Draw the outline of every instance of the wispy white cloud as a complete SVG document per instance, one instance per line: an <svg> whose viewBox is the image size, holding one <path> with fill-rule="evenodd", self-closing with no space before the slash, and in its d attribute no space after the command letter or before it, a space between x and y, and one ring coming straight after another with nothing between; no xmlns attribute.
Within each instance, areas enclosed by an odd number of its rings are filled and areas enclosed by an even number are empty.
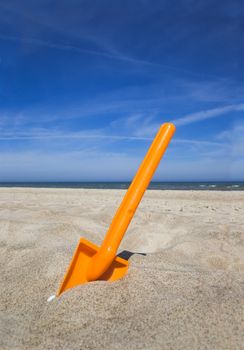
<svg viewBox="0 0 244 350"><path fill-rule="evenodd" d="M51 152L27 150L21 151L13 152L2 152L0 155L0 162L5 165L0 168L0 181L19 181L23 180L48 181L52 180L57 181L88 181L131 180L137 169L142 159L143 154L134 154L119 152L108 152L100 150L85 150L77 152L72 151L60 152L49 151ZM164 180L167 181L174 180L178 181L206 179L211 180L220 180L228 179L231 171L231 164L228 160L224 158L220 161L215 157L177 157L171 147L167 152L155 175L154 180L160 181ZM236 169L235 176L239 174L240 168L240 164L235 164Z"/></svg>
<svg viewBox="0 0 244 350"><path fill-rule="evenodd" d="M52 180L57 181L69 180L72 181L102 181L128 179L132 177L140 161L139 157L118 152L92 151L88 149L80 151L53 152L33 151L2 152L0 155L0 162L5 166L0 168L0 181L19 181L23 180L48 181Z"/></svg>
<svg viewBox="0 0 244 350"><path fill-rule="evenodd" d="M99 56L103 56L112 59L116 59L129 61L133 63L133 60L126 59L126 57L113 54L112 53L95 50L88 49L73 45L56 43L43 40L36 38L19 37L15 36L6 35L0 34L0 39L4 40L17 42L35 45L48 47L48 48L61 50L78 52L81 53Z"/></svg>
<svg viewBox="0 0 244 350"><path fill-rule="evenodd" d="M186 69L178 66L174 66L151 61L144 59L133 57L119 50L114 48L111 44L109 46L104 44L97 47L102 47L105 51L89 49L77 45L73 45L64 43L58 43L50 41L43 40L38 38L30 37L6 35L0 33L0 39L8 41L18 42L23 43L30 45L43 46L52 49L68 51L71 51L84 54L100 56L105 58L117 60L130 64L132 64L138 68L141 66L145 66L155 68L157 69L157 74L161 73L166 74L172 71L180 73L184 75L195 77L199 77L203 78L203 74ZM206 76L219 79L222 77L211 74L205 75ZM101 43L98 40L97 43Z"/></svg>
<svg viewBox="0 0 244 350"><path fill-rule="evenodd" d="M3 132L0 136L0 141L13 141L18 140L22 141L29 140L47 140L45 141L51 140L53 141L58 140L62 141L69 140L67 141L76 140L93 140L101 143L103 140L107 142L110 141L119 141L123 140L140 141L152 141L155 134L151 136L141 136L135 135L134 130L131 130L131 135L127 133L123 135L115 134L111 134L110 130L102 129L95 129L83 130L79 132L71 132L55 130L41 128L39 129L35 129L23 132L21 131ZM217 147L221 147L225 146L225 142L220 142L205 140L184 139L180 138L174 138L171 143L178 145L182 144L186 144L196 146L211 147L213 146Z"/></svg>
<svg viewBox="0 0 244 350"><path fill-rule="evenodd" d="M242 160L242 161L244 165L244 122L240 123L235 124L233 128L232 132L230 136L230 140L232 149L232 157L239 161Z"/></svg>
<svg viewBox="0 0 244 350"><path fill-rule="evenodd" d="M174 81L173 86L166 91L164 87L158 83L145 86L135 85L114 90L107 92L102 91L94 97L82 101L82 96L77 97L73 100L62 104L62 101L46 102L35 105L31 105L21 108L11 110L11 106L6 110L0 110L0 128L1 126L1 120L5 119L4 123L10 126L22 125L24 129L29 123L39 125L45 124L46 125L54 123L58 124L68 120L95 118L99 118L104 115L107 119L107 124L113 119L114 128L118 127L123 129L126 124L131 123L132 128L137 127L137 136L151 137L156 131L159 125L158 122L168 121L174 117L175 111L175 106L181 106L187 100L191 106L199 103L199 96L192 95L192 90L196 90L196 85L186 84L186 82ZM223 103L223 101L230 101L227 106L220 107L209 110L198 111L192 114L173 120L177 126L183 125L199 121L203 119L217 117L222 113L227 113L232 110L237 109L244 104L234 104L233 96L230 92L233 86L226 83L226 90L221 89L218 95L218 103ZM213 102L213 99L208 97L206 92L209 86L209 93L213 95L212 82L199 83L197 87L199 94L203 88L204 102ZM222 84L215 84L216 91ZM175 90L174 86L178 86L179 90Z"/></svg>
<svg viewBox="0 0 244 350"><path fill-rule="evenodd" d="M50 132L50 129L49 132L45 133L35 133L37 134L29 133L4 133L6 134L0 136L0 140L45 140L50 139L48 140L62 139L62 140L66 139L68 140L75 139L79 140L80 139L88 139L121 140L144 140L148 141L153 139L149 137L140 137L134 136L124 135L94 134L90 132L89 133L85 131L84 132L70 133L64 132L66 133L60 133Z"/></svg>
<svg viewBox="0 0 244 350"><path fill-rule="evenodd" d="M244 103L239 104L231 105L230 105L222 107L206 110L201 111L187 115L181 118L176 119L172 121L172 122L176 124L176 126L181 126L205 120L218 117L225 114L232 112L244 111Z"/></svg>
<svg viewBox="0 0 244 350"><path fill-rule="evenodd" d="M244 132L244 123L234 123L234 124L231 129L227 130L225 130L219 133L216 137L216 139L221 140L226 140L231 141L229 140L235 139L238 134L242 136L242 137L244 141L244 136L243 138Z"/></svg>
<svg viewBox="0 0 244 350"><path fill-rule="evenodd" d="M156 121L158 113L158 110L150 113L137 113L126 115L110 123L108 127L111 132L118 132L118 129L122 133L126 135L130 135L139 139L152 139L160 125L163 121L163 119L161 123Z"/></svg>
<svg viewBox="0 0 244 350"><path fill-rule="evenodd" d="M109 180L109 176L114 180L130 180L135 172L151 140L153 136L135 136L134 132L141 120L135 116L130 116L125 130L128 134L122 135L113 133L110 127L103 129L85 130L78 132L70 132L54 129L53 130L42 128L23 131L19 130L5 132L1 137L0 141L10 143L19 139L22 146L17 150L10 152L3 149L0 155L0 162L5 165L0 169L0 180L16 181L14 174L18 174L18 179L31 179L43 181L47 179L56 181L64 179L77 181L82 180ZM180 138L176 136L173 140L166 155L155 176L155 180L162 180L217 179L228 178L231 167L230 158L225 156L229 151L228 140L221 139L217 141ZM118 142L122 140L133 141L129 148L134 152L128 152L127 147L111 147L110 142ZM137 142L142 142L139 152L136 146ZM30 151L29 142L33 143ZM84 139L84 143L79 142ZM239 165L234 166L239 169ZM182 150L184 144L184 153ZM9 173L12 176L10 180Z"/></svg>
<svg viewBox="0 0 244 350"><path fill-rule="evenodd" d="M133 114L115 120L100 128L95 128L83 129L75 131L69 131L65 128L45 127L34 128L27 124L24 128L22 124L23 120L21 115L21 123L17 122L13 127L8 125L1 130L0 139L2 142L19 140L24 142L25 140L42 141L40 140L61 141L89 140L96 141L100 146L104 142L125 140L138 141L151 141L162 123L169 121L162 118L159 122L156 114L147 115L145 114ZM226 144L226 139L218 135L215 140L203 140L183 138L178 138L176 134L172 142L176 145L185 144L196 146L200 146L209 147L207 146L224 147Z"/></svg>
<svg viewBox="0 0 244 350"><path fill-rule="evenodd" d="M93 101L76 103L56 106L56 105L48 103L44 105L27 106L26 108L15 110L16 109L0 110L0 126L8 126L12 128L20 125L24 130L29 124L46 125L54 122L58 123L62 121L67 120L95 117L104 114L108 115L112 114L114 115L122 109L126 112L130 109L129 101L123 101L111 99L112 100L103 102L93 99Z"/></svg>
<svg viewBox="0 0 244 350"><path fill-rule="evenodd" d="M244 121L240 121L236 122L234 121L232 126L230 129L222 131L216 135L216 140L218 140L227 144L228 144L229 149L229 153L233 164L236 162L242 162L244 168L244 136L243 138L244 132Z"/></svg>

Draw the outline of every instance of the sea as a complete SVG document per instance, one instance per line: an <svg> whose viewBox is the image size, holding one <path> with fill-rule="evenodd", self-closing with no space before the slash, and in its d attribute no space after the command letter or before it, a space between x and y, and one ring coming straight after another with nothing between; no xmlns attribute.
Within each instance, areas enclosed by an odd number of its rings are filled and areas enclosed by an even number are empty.
<svg viewBox="0 0 244 350"><path fill-rule="evenodd" d="M148 189L157 190L191 190L204 191L208 190L213 191L244 191L244 182L151 182ZM126 189L130 186L130 182L0 182L0 187L21 187L44 188L57 188L98 189Z"/></svg>

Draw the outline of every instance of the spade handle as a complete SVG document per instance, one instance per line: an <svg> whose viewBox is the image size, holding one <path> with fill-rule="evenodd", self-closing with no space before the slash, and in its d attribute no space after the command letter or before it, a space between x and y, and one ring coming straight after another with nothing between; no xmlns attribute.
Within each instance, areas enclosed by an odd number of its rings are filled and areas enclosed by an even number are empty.
<svg viewBox="0 0 244 350"><path fill-rule="evenodd" d="M164 154L171 139L175 131L175 126L171 123L166 123L161 126L137 172L120 205L111 223L101 247L103 249L115 252L115 254L125 233L145 192L150 182L161 159Z"/></svg>
<svg viewBox="0 0 244 350"><path fill-rule="evenodd" d="M166 123L161 126L137 172L118 209L114 217L103 242L99 250L92 258L89 264L87 272L87 280L89 281L96 280L103 275L111 265L116 255L117 250L130 222L132 219L138 206L163 155L175 131L175 126L170 123Z"/></svg>

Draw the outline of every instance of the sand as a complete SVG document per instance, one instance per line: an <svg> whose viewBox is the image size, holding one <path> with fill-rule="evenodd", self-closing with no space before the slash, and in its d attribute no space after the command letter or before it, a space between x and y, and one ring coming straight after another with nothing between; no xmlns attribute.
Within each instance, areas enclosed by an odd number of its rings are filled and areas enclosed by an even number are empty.
<svg viewBox="0 0 244 350"><path fill-rule="evenodd" d="M147 191L121 245L122 255L130 257L130 268L126 278L116 282L94 282L76 288L49 302L48 298L56 292L81 235L99 245L125 191L112 190L1 188L0 196L0 349L208 349L240 349L244 347L244 284L244 250L243 246L244 224L244 192L192 191Z"/></svg>

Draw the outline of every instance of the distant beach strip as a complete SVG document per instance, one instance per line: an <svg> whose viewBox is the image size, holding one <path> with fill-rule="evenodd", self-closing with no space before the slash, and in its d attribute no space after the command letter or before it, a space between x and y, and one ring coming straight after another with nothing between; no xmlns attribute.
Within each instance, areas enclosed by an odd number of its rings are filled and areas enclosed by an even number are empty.
<svg viewBox="0 0 244 350"><path fill-rule="evenodd" d="M0 182L0 187L19 187L42 188L69 188L92 189L126 189L130 186L130 182ZM149 190L197 190L202 191L206 190L223 191L244 191L244 182L152 182L149 186Z"/></svg>

